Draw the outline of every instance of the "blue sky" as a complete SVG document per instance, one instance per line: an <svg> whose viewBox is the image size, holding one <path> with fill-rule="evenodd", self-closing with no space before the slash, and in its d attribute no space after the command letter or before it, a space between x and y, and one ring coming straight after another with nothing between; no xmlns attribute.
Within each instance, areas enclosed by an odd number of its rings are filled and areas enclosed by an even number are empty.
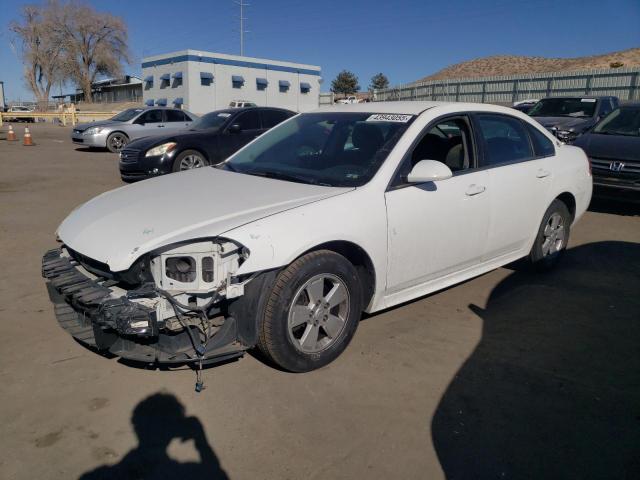
<svg viewBox="0 0 640 480"><path fill-rule="evenodd" d="M342 69L349 69L359 76L361 88L366 89L372 74L383 71L393 84L413 81L454 63L488 55L509 54L554 57L570 57L597 54L640 46L640 0L414 0L365 1L361 0L244 0L251 4L246 10L248 32L245 36L245 55L314 64L322 67L325 92L329 89L331 79ZM97 10L122 16L128 24L133 64L124 68L128 72L139 75L141 58L147 55L188 48L235 54L239 54L238 7L230 0L90 0ZM5 94L8 100L31 99L21 77L22 67L10 44L9 22L18 18L22 5L38 1L0 0L0 80L5 81Z"/></svg>

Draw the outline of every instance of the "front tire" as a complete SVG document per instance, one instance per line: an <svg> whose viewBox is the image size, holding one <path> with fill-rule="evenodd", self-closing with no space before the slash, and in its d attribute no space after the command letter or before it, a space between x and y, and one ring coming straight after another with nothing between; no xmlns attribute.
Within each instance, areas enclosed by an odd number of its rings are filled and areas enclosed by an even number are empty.
<svg viewBox="0 0 640 480"><path fill-rule="evenodd" d="M205 157L199 152L195 150L185 150L178 155L175 160L172 168L173 172L177 172L199 168L210 165Z"/></svg>
<svg viewBox="0 0 640 480"><path fill-rule="evenodd" d="M362 293L356 269L346 258L332 251L321 250L301 256L279 274L269 295L260 328L258 348L272 361L283 369L293 372L304 372L321 368L334 360L345 350L352 338L358 325L362 310Z"/></svg>
<svg viewBox="0 0 640 480"><path fill-rule="evenodd" d="M106 144L108 150L113 153L118 153L129 143L129 139L127 135L121 132L114 132L107 137Z"/></svg>
<svg viewBox="0 0 640 480"><path fill-rule="evenodd" d="M555 199L545 213L529 257L530 262L537 270L544 271L551 269L559 260L567 246L570 232L571 216L565 202Z"/></svg>

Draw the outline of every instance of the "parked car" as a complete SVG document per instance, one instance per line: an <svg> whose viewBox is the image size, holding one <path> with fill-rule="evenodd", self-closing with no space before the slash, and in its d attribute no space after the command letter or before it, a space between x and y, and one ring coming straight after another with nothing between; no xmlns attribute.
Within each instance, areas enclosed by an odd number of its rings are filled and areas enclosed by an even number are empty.
<svg viewBox="0 0 640 480"><path fill-rule="evenodd" d="M512 108L513 108L524 113L528 113L532 108L539 100L540 99L527 99L525 100L521 100L514 103L513 102Z"/></svg>
<svg viewBox="0 0 640 480"><path fill-rule="evenodd" d="M360 100L355 96L347 96L347 97L340 99L336 100L337 105L338 104L353 104L360 103Z"/></svg>
<svg viewBox="0 0 640 480"><path fill-rule="evenodd" d="M594 185L598 194L621 196L622 191L627 191L638 200L638 192L640 192L640 102L621 106L609 114L592 129L577 139L574 145L583 148L590 160L593 172Z"/></svg>
<svg viewBox="0 0 640 480"><path fill-rule="evenodd" d="M131 140L147 136L169 133L174 133L189 128L191 124L197 117L193 114L187 111L175 108L157 107L147 107L143 108L130 108L119 113L107 120L81 124L74 127L71 137L73 143L91 148L106 148L113 153L117 153L125 147Z"/></svg>
<svg viewBox="0 0 640 480"><path fill-rule="evenodd" d="M236 101L231 101L229 105L230 108L241 108L254 107L258 106L255 103L247 101L241 100L234 100Z"/></svg>
<svg viewBox="0 0 640 480"><path fill-rule="evenodd" d="M17 113L24 114L34 112L35 109L33 107L21 106L12 106L7 109L7 114L13 113ZM32 117L23 117L25 116L15 117L7 116L3 118L5 122L19 122L34 123L36 118Z"/></svg>
<svg viewBox="0 0 640 480"><path fill-rule="evenodd" d="M127 182L139 180L154 176L216 164L221 162L262 133L296 114L289 110L266 107L254 107L242 109L237 108L217 111L206 114L193 123L189 129L172 134L142 138L132 142L120 152L119 166L122 179Z"/></svg>
<svg viewBox="0 0 640 480"><path fill-rule="evenodd" d="M582 149L560 143L530 117L506 107L484 104L425 102L384 102L328 107L295 116L256 139L220 165L152 179L104 193L74 210L57 229L60 247L45 253L42 267L61 326L80 341L104 352L143 362L212 362L237 356L255 346L283 369L299 372L317 369L337 358L352 339L362 312L376 312L453 285L524 257L543 270L553 266L566 248L571 228L588 207L593 187L587 158Z"/></svg>
<svg viewBox="0 0 640 480"><path fill-rule="evenodd" d="M599 97L585 96L583 97L550 97L541 100L532 107L528 114L545 127L560 140L566 143L571 143L580 135L593 126L601 119L613 110L619 106L618 98L613 96L603 96Z"/></svg>

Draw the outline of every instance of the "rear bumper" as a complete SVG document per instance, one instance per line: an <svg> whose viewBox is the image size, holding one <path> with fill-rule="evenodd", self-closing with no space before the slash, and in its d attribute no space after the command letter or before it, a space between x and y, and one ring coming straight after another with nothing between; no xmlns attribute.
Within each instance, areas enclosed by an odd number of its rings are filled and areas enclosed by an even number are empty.
<svg viewBox="0 0 640 480"><path fill-rule="evenodd" d="M85 270L72 258L64 254L61 249L47 251L42 260L42 275L46 279L48 292L54 307L54 312L60 326L82 344L101 353L121 357L131 361L148 363L177 364L192 362L199 360L190 337L186 331L174 332L163 330L163 324L157 321L154 309L129 299L129 295L119 295L112 282L105 278L97 277ZM230 316L207 344L203 359L208 363L225 360L242 354L246 348L238 340L236 321ZM153 292L144 298L154 299Z"/></svg>

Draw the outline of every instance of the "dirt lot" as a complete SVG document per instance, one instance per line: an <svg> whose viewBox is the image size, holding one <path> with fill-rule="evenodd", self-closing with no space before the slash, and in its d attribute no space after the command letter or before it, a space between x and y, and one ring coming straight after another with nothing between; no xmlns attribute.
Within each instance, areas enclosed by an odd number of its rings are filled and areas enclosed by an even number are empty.
<svg viewBox="0 0 640 480"><path fill-rule="evenodd" d="M78 150L69 141L69 128L34 125L35 148L0 140L0 252L3 274L0 278L0 426L0 478L74 479L79 478L188 478L278 479L353 478L640 478L640 218L638 208L598 202L574 229L569 250L559 269L543 276L507 267L412 303L366 318L344 356L325 369L297 376L272 369L251 356L205 371L206 391L195 394L193 370L161 371L136 368L101 357L83 348L57 326L40 273L41 254L53 245L56 226L75 206L104 191L121 186L115 154Z"/></svg>

